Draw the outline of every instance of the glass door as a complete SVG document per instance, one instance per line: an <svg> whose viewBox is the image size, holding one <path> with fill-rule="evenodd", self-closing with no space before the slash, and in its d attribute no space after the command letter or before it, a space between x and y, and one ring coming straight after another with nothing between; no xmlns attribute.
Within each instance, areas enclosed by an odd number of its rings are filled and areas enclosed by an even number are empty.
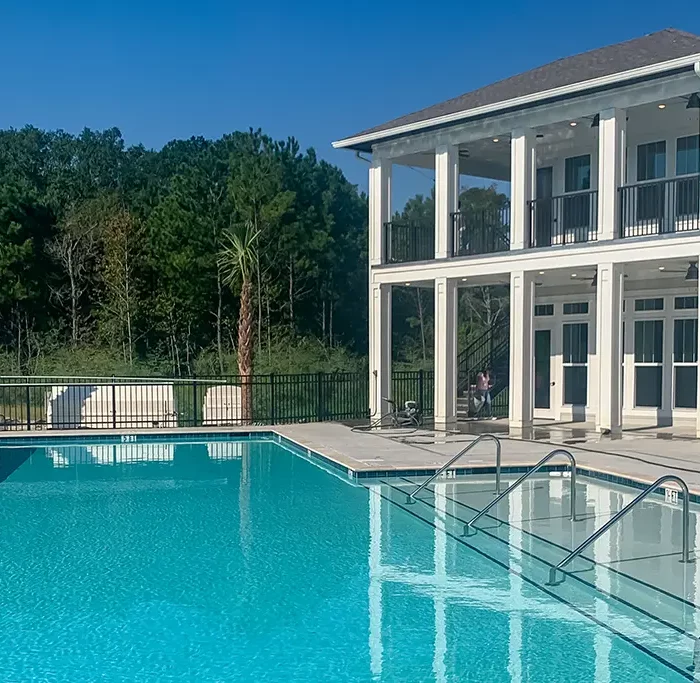
<svg viewBox="0 0 700 683"><path fill-rule="evenodd" d="M563 200L563 242L588 242L591 223L591 207L592 195L587 192L591 187L591 158L589 154L565 159L565 194L579 193L572 196L565 196Z"/></svg>
<svg viewBox="0 0 700 683"><path fill-rule="evenodd" d="M535 381L534 404L535 409L546 411L550 410L552 405L551 396L551 330L536 330L534 338L535 349L534 350L534 363Z"/></svg>

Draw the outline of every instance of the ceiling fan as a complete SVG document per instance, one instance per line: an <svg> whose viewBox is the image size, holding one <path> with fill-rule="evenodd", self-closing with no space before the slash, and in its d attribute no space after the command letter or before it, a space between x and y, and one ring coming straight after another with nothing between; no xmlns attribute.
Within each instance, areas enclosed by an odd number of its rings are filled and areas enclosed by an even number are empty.
<svg viewBox="0 0 700 683"><path fill-rule="evenodd" d="M668 269L664 266L659 266L659 271L666 273L683 274L686 281L698 281L698 264L693 261L689 261L689 264L687 270L672 270Z"/></svg>

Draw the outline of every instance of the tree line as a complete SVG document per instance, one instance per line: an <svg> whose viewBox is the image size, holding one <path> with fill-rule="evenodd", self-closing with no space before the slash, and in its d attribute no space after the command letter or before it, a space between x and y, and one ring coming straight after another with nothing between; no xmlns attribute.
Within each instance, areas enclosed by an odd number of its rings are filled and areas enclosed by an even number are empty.
<svg viewBox="0 0 700 683"><path fill-rule="evenodd" d="M360 369L365 367L367 346L367 198L334 166L318 158L313 149L302 151L296 139L275 140L260 131L234 132L212 141L201 137L172 141L159 150L125 144L118 128L72 134L29 127L0 131L0 368L3 374L97 374L160 373L178 375L231 373L255 363L266 370ZM397 358L411 364L428 365L432 356L432 294L423 290L401 287L394 298L394 341ZM433 210L432 197L415 197L402 212L408 219L426 221ZM498 202L502 196L491 190L469 190L472 200Z"/></svg>

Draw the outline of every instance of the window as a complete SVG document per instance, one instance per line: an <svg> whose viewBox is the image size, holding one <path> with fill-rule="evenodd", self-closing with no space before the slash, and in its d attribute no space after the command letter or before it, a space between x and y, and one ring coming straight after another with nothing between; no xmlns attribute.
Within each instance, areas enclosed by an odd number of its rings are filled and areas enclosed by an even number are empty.
<svg viewBox="0 0 700 683"><path fill-rule="evenodd" d="M588 193L562 198L562 216L565 242L575 242L588 241L591 224L591 208L592 196ZM591 186L591 167L590 154L565 159L565 193L583 192L589 190Z"/></svg>
<svg viewBox="0 0 700 683"><path fill-rule="evenodd" d="M639 145L637 149L637 181L642 182L664 178L666 174L666 145L665 141L661 141Z"/></svg>
<svg viewBox="0 0 700 683"><path fill-rule="evenodd" d="M590 155L582 155L565 159L565 192L572 192L589 190L591 186L591 159Z"/></svg>
<svg viewBox="0 0 700 683"><path fill-rule="evenodd" d="M666 174L666 141L661 141L637 146L637 182L643 182L664 178ZM665 188L664 184L654 183L637 188L637 220L660 220L664 218Z"/></svg>
<svg viewBox="0 0 700 683"><path fill-rule="evenodd" d="M676 216L681 217L691 217L696 218L700 213L700 180L696 177L682 178L675 181L676 203ZM700 135L678 138L676 152L676 175L679 176L696 174L700 173Z"/></svg>
<svg viewBox="0 0 700 683"><path fill-rule="evenodd" d="M634 352L635 360L635 405L639 407L651 407L660 408L662 403L663 353L663 320L636 320L635 325L635 348Z"/></svg>
<svg viewBox="0 0 700 683"><path fill-rule="evenodd" d="M588 314L589 307L588 302L577 302L575 303L565 303L563 306L563 314L566 315L584 314Z"/></svg>
<svg viewBox="0 0 700 683"><path fill-rule="evenodd" d="M587 371L588 349L588 323L583 323L563 324L563 353L564 375L564 403L571 405L587 405Z"/></svg>
<svg viewBox="0 0 700 683"><path fill-rule="evenodd" d="M675 297L674 304L674 308L677 310L690 310L698 308L698 296L684 296L682 297Z"/></svg>
<svg viewBox="0 0 700 683"><path fill-rule="evenodd" d="M700 151L699 147L700 135L694 135L677 139L676 158L676 175L687 175L700 173Z"/></svg>
<svg viewBox="0 0 700 683"><path fill-rule="evenodd" d="M656 311L664 309L664 302L663 298L653 298L649 299L635 299L635 311Z"/></svg>
<svg viewBox="0 0 700 683"><path fill-rule="evenodd" d="M674 407L679 408L697 408L697 345L698 321L695 317L691 319L680 319L674 320L674 350L673 354L674 376Z"/></svg>
<svg viewBox="0 0 700 683"><path fill-rule="evenodd" d="M535 305L534 310L534 314L536 317L553 316L554 312L554 304L538 304L540 305Z"/></svg>

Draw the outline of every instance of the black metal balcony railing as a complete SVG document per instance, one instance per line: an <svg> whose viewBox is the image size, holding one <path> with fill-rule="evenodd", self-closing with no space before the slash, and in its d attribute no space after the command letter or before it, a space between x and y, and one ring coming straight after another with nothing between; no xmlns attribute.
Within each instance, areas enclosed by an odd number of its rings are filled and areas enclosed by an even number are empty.
<svg viewBox="0 0 700 683"><path fill-rule="evenodd" d="M434 259L435 254L435 235L434 226L429 227L397 221L392 221L384 224L385 234L385 263L401 263Z"/></svg>
<svg viewBox="0 0 700 683"><path fill-rule="evenodd" d="M510 250L510 204L508 203L502 207L496 208L478 209L468 208L452 214L453 234L453 256L461 256L492 253Z"/></svg>
<svg viewBox="0 0 700 683"><path fill-rule="evenodd" d="M619 234L620 238L700 230L700 175L693 175L658 181L647 182L620 187L620 217Z"/></svg>
<svg viewBox="0 0 700 683"><path fill-rule="evenodd" d="M540 247L596 241L598 229L598 194L595 189L565 195L543 198L528 202L530 213L530 230L529 247Z"/></svg>

